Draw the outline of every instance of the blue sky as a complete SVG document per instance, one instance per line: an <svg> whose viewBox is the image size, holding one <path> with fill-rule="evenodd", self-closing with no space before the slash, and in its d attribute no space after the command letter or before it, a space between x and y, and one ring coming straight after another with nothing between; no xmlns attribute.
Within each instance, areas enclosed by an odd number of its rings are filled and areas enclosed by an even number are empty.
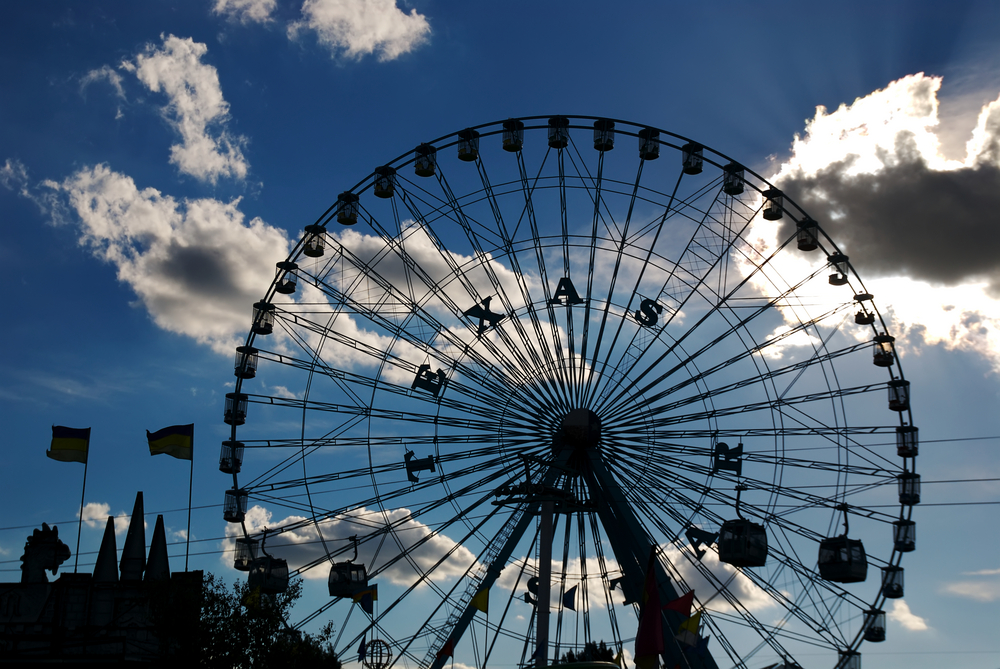
<svg viewBox="0 0 1000 669"><path fill-rule="evenodd" d="M275 263L341 192L417 144L465 127L522 115L575 114L626 119L696 139L782 185L842 242L891 322L914 393L914 420L920 427L924 504L916 508L920 544L906 559L908 613L897 611L886 643L864 647L866 666L929 668L959 651L962 667L996 667L1000 658L994 627L1000 613L1000 545L994 533L1000 474L1000 320L995 193L1000 191L1000 104L1000 7L990 2L842 4L765 3L701 6L666 3L554 3L364 2L356 13L337 0L299 2L219 0L143 6L112 2L11 4L0 10L0 267L8 287L0 407L4 438L0 557L6 580L16 580L21 544L33 526L56 522L66 543L75 543L82 467L46 459L51 424L93 428L86 500L95 515L129 513L136 490L144 490L147 512L163 512L170 533L185 529L188 464L147 454L144 431L179 423L196 423L192 565L236 578L219 560L225 478L216 469L217 448L229 429L221 422L222 399L232 381L232 349L247 333L251 304L267 290ZM103 523L84 524L80 564L93 562ZM865 182L897 197L863 197ZM183 565L183 543L171 548L172 568ZM322 591L304 604L316 606L326 598Z"/></svg>

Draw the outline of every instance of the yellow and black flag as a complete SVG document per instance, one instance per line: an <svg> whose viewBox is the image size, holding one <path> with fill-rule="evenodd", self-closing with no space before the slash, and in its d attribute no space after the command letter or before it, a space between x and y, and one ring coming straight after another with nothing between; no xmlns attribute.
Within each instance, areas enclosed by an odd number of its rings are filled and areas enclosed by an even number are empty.
<svg viewBox="0 0 1000 669"><path fill-rule="evenodd" d="M147 429L147 438L151 455L166 454L179 459L193 460L193 444L194 424L169 426L151 434Z"/></svg>
<svg viewBox="0 0 1000 669"><path fill-rule="evenodd" d="M46 453L47 457L58 461L87 463L91 428L85 428L79 429L52 425L52 439L50 448Z"/></svg>

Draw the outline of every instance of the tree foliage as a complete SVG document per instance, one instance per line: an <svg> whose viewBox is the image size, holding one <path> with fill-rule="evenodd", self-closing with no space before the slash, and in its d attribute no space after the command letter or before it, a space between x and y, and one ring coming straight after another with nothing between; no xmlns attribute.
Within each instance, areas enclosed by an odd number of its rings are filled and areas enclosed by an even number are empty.
<svg viewBox="0 0 1000 669"><path fill-rule="evenodd" d="M231 589L213 575L205 574L200 592L196 588L188 591L169 587L168 583L151 597L152 614L161 646L164 665L213 668L270 669L276 667L295 669L340 669L340 664L329 641L334 631L330 623L314 636L290 629L287 622L291 606L302 594L301 580L291 583L286 592L276 595L267 595L243 582L236 582Z"/></svg>
<svg viewBox="0 0 1000 669"><path fill-rule="evenodd" d="M575 653L571 650L564 654L560 659L560 663L592 662L599 661L614 662L615 658L614 652L606 646L603 640L598 643L593 641L586 642L583 649L580 653Z"/></svg>

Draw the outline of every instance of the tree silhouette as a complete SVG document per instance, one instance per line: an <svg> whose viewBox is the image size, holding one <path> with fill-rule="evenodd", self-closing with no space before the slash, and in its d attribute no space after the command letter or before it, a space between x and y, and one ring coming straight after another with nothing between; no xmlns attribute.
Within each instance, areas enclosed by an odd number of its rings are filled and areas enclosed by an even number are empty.
<svg viewBox="0 0 1000 669"><path fill-rule="evenodd" d="M210 573L205 575L200 590L171 588L169 582L154 584L150 599L151 612L159 641L163 666L181 666L231 669L235 667L258 669L277 667L293 669L309 669L313 668L340 669L341 665L329 643L334 629L330 623L315 636L290 629L287 622L291 606L302 594L301 580L291 583L286 592L269 596L243 582L236 582L231 589Z"/></svg>

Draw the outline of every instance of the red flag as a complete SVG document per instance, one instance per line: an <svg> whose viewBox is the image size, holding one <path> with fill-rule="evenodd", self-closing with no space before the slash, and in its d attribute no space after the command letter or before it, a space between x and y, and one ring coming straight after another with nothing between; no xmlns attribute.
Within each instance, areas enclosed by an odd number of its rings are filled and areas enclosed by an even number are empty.
<svg viewBox="0 0 1000 669"><path fill-rule="evenodd" d="M640 609L638 630L635 643L635 664L642 669L649 669L656 666L657 656L663 652L662 618L658 586L656 578L655 565L655 546L651 550Z"/></svg>
<svg viewBox="0 0 1000 669"><path fill-rule="evenodd" d="M663 610L671 610L680 613L685 619L691 617L691 610L693 603L693 598L694 592L692 590L678 598L669 602L663 606Z"/></svg>
<svg viewBox="0 0 1000 669"><path fill-rule="evenodd" d="M436 656L439 659L443 657L454 657L454 643L450 638L444 645L441 650L439 650Z"/></svg>

